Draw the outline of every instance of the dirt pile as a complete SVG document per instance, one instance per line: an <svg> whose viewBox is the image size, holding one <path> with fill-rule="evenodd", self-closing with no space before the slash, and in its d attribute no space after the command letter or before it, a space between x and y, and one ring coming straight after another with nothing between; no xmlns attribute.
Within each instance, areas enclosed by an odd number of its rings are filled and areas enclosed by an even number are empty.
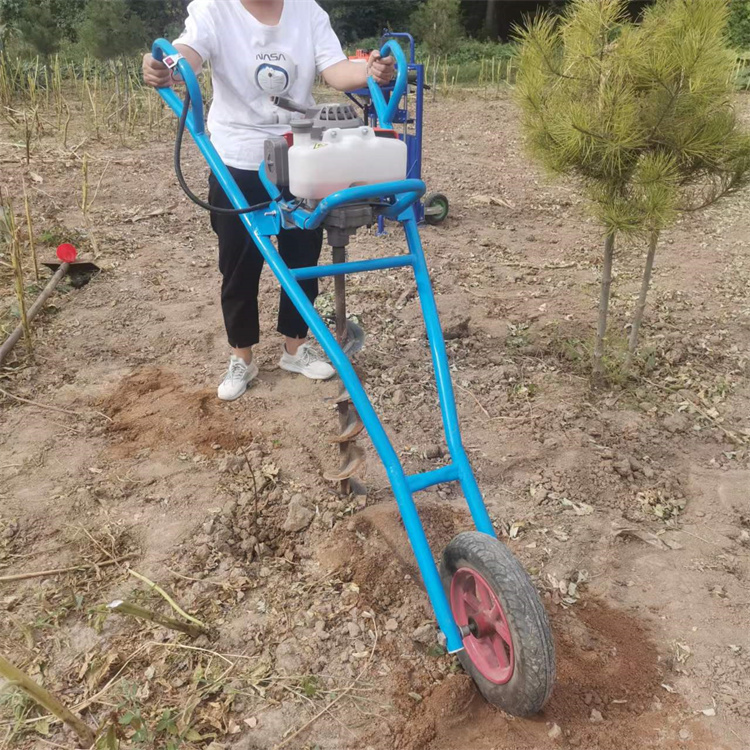
<svg viewBox="0 0 750 750"><path fill-rule="evenodd" d="M250 430L241 424L216 398L214 390L190 390L174 372L155 367L144 367L124 378L115 391L101 402L100 407L113 420L107 429L113 438L111 453L114 458L134 457L146 449L171 452L194 449L209 455L218 449L235 449L237 445L250 439Z"/></svg>

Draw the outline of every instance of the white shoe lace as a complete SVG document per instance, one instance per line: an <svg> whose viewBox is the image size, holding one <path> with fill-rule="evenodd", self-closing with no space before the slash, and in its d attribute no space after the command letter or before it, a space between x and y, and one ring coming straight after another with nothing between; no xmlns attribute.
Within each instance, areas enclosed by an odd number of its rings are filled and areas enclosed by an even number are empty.
<svg viewBox="0 0 750 750"><path fill-rule="evenodd" d="M299 359L302 365L306 367L315 362L319 361L319 358L316 352L308 345L302 345L300 348Z"/></svg>
<svg viewBox="0 0 750 750"><path fill-rule="evenodd" d="M228 371L225 377L225 380L230 380L232 381L242 379L247 369L247 365L239 360L232 362Z"/></svg>

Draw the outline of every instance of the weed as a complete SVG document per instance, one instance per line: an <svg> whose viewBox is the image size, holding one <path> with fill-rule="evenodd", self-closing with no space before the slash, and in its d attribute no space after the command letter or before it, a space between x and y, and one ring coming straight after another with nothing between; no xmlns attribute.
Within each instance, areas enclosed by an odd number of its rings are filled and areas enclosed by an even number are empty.
<svg viewBox="0 0 750 750"><path fill-rule="evenodd" d="M521 382L512 386L508 395L510 401L525 400L531 400L538 394L538 386L533 383L527 383Z"/></svg>
<svg viewBox="0 0 750 750"><path fill-rule="evenodd" d="M40 244L52 247L56 247L64 243L70 243L80 248L86 241L86 235L79 231L60 226L56 226L47 229L38 236L37 240Z"/></svg>
<svg viewBox="0 0 750 750"><path fill-rule="evenodd" d="M314 698L320 689L318 677L312 675L307 675L301 681L300 686L305 696L309 698Z"/></svg>
<svg viewBox="0 0 750 750"><path fill-rule="evenodd" d="M506 339L506 345L509 347L519 349L526 346L530 343L529 332L528 334L529 324L525 323L514 324L508 323L508 335Z"/></svg>
<svg viewBox="0 0 750 750"><path fill-rule="evenodd" d="M4 714L9 716L12 722L8 735L5 739L8 747L12 746L12 740L19 739L30 731L35 726L26 724L26 722L35 706L31 698L21 691L15 689L11 689L0 693L0 709ZM45 726L40 726L41 733L44 734Z"/></svg>
<svg viewBox="0 0 750 750"><path fill-rule="evenodd" d="M100 740L97 746L98 750L117 750L120 739L126 739L133 750L145 750L156 747L166 750L178 750L183 747L184 743L202 739L199 733L192 728L180 729L180 719L182 712L175 708L167 707L153 717L145 715L142 706L143 698L137 685L130 682L123 682L120 687L121 698L110 718L106 731L100 734Z"/></svg>
<svg viewBox="0 0 750 750"><path fill-rule="evenodd" d="M558 330L553 332L549 342L549 351L560 363L575 374L584 377L588 377L590 369L590 364L594 346L593 340L588 340L575 336L564 335ZM606 346L607 352L603 358L604 381L607 385L625 387L632 379L632 372L635 368L627 368L627 337L610 330L606 338ZM643 362L642 355L638 361Z"/></svg>

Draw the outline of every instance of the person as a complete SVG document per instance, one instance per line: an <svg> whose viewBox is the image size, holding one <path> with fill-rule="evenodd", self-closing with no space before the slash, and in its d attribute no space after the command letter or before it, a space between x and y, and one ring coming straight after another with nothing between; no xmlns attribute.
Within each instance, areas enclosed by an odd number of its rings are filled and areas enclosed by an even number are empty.
<svg viewBox="0 0 750 750"><path fill-rule="evenodd" d="M366 64L347 60L327 14L314 0L195 0L189 4L185 29L173 45L197 73L210 60L214 96L207 122L212 142L251 206L269 200L258 174L265 139L287 133L291 119L302 116L274 106L272 96L281 96L305 107L314 106L312 89L318 73L333 88L343 92L365 87L369 74L381 85L393 80L394 60L373 51ZM239 398L259 372L251 349L259 340L258 289L264 259L238 217L211 213L211 225L218 238L222 312L231 353L228 369L218 389L218 398L228 401ZM308 327L288 296L281 292L277 329L285 338L280 363L282 369L320 381L336 374L330 364L319 358L307 340ZM277 240L280 254L290 268L317 265L322 248L322 230L281 230ZM169 68L146 53L143 60L144 83L154 87L166 87L175 83ZM209 179L209 204L218 207L233 207L212 173ZM311 302L318 296L317 280L307 280L300 283Z"/></svg>

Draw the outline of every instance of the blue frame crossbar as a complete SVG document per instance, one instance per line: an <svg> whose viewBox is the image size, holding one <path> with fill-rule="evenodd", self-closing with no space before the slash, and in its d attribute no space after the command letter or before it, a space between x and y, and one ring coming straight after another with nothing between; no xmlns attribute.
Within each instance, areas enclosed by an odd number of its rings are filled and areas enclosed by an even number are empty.
<svg viewBox="0 0 750 750"><path fill-rule="evenodd" d="M336 264L329 264L321 266L290 269L295 279L300 280L333 276L354 273L403 267L413 266L415 260L409 255L404 255L366 260L352 261Z"/></svg>
<svg viewBox="0 0 750 750"><path fill-rule="evenodd" d="M423 490L438 484L460 480L459 470L455 465L450 464L437 469L423 473L407 476L407 483L411 493Z"/></svg>
<svg viewBox="0 0 750 750"><path fill-rule="evenodd" d="M461 438L446 349L415 215L415 206L425 191L424 182L415 179L349 188L328 196L312 212L285 201L276 187L269 182L261 164L260 176L267 188L272 201L270 206L240 215L240 219L282 287L295 305L340 376L385 468L430 601L450 652L461 651L463 643L413 499L413 493L443 482L459 481L477 530L494 537L494 531ZM425 473L408 476L351 363L298 283L303 279L407 266L413 269L429 342L446 439L451 461L449 465ZM399 221L404 229L408 250L403 256L350 262L313 268L289 269L270 240L283 225L312 229L320 225L334 208L365 202L378 202L386 214ZM201 92L196 75L168 41L160 39L153 44L153 56L160 60L168 56L187 86L191 104L186 127L234 207L241 210L250 206L205 132ZM382 55L395 54L398 72L389 111L382 112L381 122L393 116L392 110L406 86L407 64L401 48L394 40L383 46ZM162 88L158 92L176 115L181 116L184 104L173 90ZM382 96L373 96L373 101L388 108L375 81L369 80L370 89Z"/></svg>

